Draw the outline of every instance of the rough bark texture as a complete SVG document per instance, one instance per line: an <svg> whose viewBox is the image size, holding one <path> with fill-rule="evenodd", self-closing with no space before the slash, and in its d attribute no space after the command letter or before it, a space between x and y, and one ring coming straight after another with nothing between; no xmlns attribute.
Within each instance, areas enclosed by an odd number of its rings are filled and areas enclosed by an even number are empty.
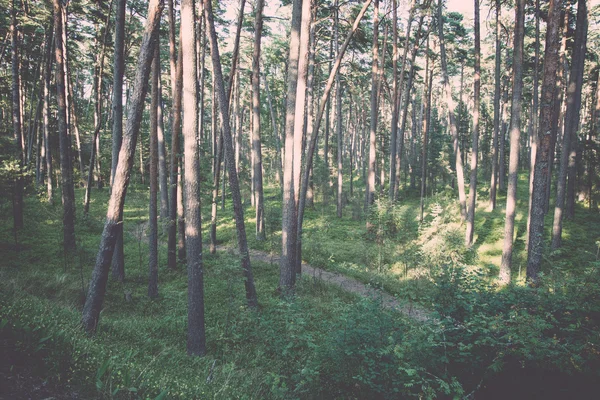
<svg viewBox="0 0 600 400"><path fill-rule="evenodd" d="M66 79L63 50L65 46L63 42L64 36L63 31L64 21L62 20L64 15L61 0L53 0L54 10L55 32L56 82L58 109L58 127L60 154L60 161L62 192L63 214L63 240L64 252L69 253L74 252L76 247L75 236L75 201L73 177L71 157L71 149L70 138L67 131L68 120L67 119L67 104Z"/></svg>
<svg viewBox="0 0 600 400"><path fill-rule="evenodd" d="M294 127L298 73L298 64L300 37L301 13L301 0L294 0L293 4L290 41L290 48L287 66L287 86L284 154L282 220L282 252L280 260L280 270L279 289L283 295L295 285L296 277L295 264L296 234L296 222L295 189L293 184L294 148Z"/></svg>
<svg viewBox="0 0 600 400"><path fill-rule="evenodd" d="M342 88L340 74L336 74L336 125L337 147L337 198L336 209L337 217L342 219L343 199L343 178L342 174L343 170L342 145L343 136L342 131ZM336 0L334 35L336 55L339 52L339 4Z"/></svg>
<svg viewBox="0 0 600 400"><path fill-rule="evenodd" d="M166 157L167 157L166 146L164 132L164 118L162 96L162 86L160 77L161 75L160 68L160 64L159 62L158 81L157 118L158 122L157 129L158 151L158 169L160 201L160 218L165 222L168 218L168 212L169 208L168 197L168 177Z"/></svg>
<svg viewBox="0 0 600 400"><path fill-rule="evenodd" d="M113 183L106 220L101 238L99 249L82 315L82 322L84 329L88 332L94 332L98 323L106 288L110 264L116 241L117 228L120 224L119 219L122 212L135 154L136 143L141 121L147 89L147 84L154 52L154 47L158 37L158 30L162 8L162 0L150 0L145 28L142 39L131 99L128 106L128 118Z"/></svg>
<svg viewBox="0 0 600 400"><path fill-rule="evenodd" d="M229 185L232 195L232 199L234 211L239 250L241 258L241 265L245 279L246 298L249 306L253 308L258 306L257 297L250 261L247 242L238 176L235 166L235 156L233 146L229 116L229 103L227 99L221 66L219 51L213 17L211 0L203 0L204 10L207 26L207 33L209 38L213 68L215 75L216 90L218 95L219 109L222 123L226 165L228 171Z"/></svg>
<svg viewBox="0 0 600 400"><path fill-rule="evenodd" d="M521 114L521 102L523 82L522 76L523 68L524 24L524 14L525 0L518 0L516 4L515 15L515 28L513 49L513 91L511 108L510 141L509 169L505 226L503 247L499 279L502 284L509 284L511 277L511 268L513 245L514 224L516 209L516 201L518 174Z"/></svg>
<svg viewBox="0 0 600 400"><path fill-rule="evenodd" d="M46 48L46 61L43 92L44 102L42 115L44 131L43 136L44 140L43 140L46 168L46 181L47 201L51 204L53 201L53 185L52 178L53 172L52 159L52 155L50 143L50 127L49 123L50 105L50 86L52 66L53 61L52 52L54 45L54 40L51 45ZM53 25L52 23L49 33L51 37L53 34Z"/></svg>
<svg viewBox="0 0 600 400"><path fill-rule="evenodd" d="M473 124L470 185L468 212L466 222L465 244L470 247L473 243L474 229L475 213L477 190L477 171L479 155L478 152L479 130L479 119L481 96L481 62L480 7L479 0L474 0L474 22L475 44L474 67L474 99Z"/></svg>
<svg viewBox="0 0 600 400"><path fill-rule="evenodd" d="M569 180L574 180L575 174L571 174L570 171L575 169L575 152L573 148L577 141L577 133L579 122L583 79L584 63L586 50L587 30L587 0L579 0L578 5L575 39L571 68L567 90L566 109L564 130L559 173L557 180L557 189L552 234L551 249L555 250L561 247L562 237L563 213L565 205L567 174L569 172Z"/></svg>
<svg viewBox="0 0 600 400"><path fill-rule="evenodd" d="M264 0L257 0L255 14L255 30L254 45L252 61L252 113L253 117L252 136L252 144L254 180L254 189L256 216L256 236L258 240L262 240L266 239L265 232L264 201L263 186L261 138L260 130L261 126L260 115L260 60L262 27L263 23L262 14L264 6Z"/></svg>
<svg viewBox="0 0 600 400"><path fill-rule="evenodd" d="M188 287L188 317L187 350L189 355L203 356L206 351L206 344L204 320L204 303L203 280L201 211L200 195L199 191L200 175L198 144L196 137L198 127L196 74L197 70L196 53L194 0L183 0L181 4L181 30L187 33L182 35L181 43L182 63L177 67L182 69L182 87L183 123L182 128L184 147L184 170L183 183L184 197L185 235L187 263Z"/></svg>
<svg viewBox="0 0 600 400"><path fill-rule="evenodd" d="M421 172L420 208L420 222L423 223L424 207L424 199L426 195L427 169L428 140L429 126L429 120L431 104L431 94L432 74L432 70L430 70L429 65L430 60L429 55L430 46L429 45L429 38L428 36L426 51L426 63L423 99L425 103L425 117L422 121L422 134Z"/></svg>
<svg viewBox="0 0 600 400"><path fill-rule="evenodd" d="M544 68L541 97L540 124L538 129L539 143L534 173L531 209L531 217L529 231L529 242L527 266L527 278L531 280L533 284L537 284L544 245L543 231L544 225L544 208L546 200L546 186L548 182L549 165L551 161L550 146L551 137L552 113L557 93L556 79L559 66L560 22L560 11L562 7L562 0L550 0L546 38L546 46L544 60Z"/></svg>

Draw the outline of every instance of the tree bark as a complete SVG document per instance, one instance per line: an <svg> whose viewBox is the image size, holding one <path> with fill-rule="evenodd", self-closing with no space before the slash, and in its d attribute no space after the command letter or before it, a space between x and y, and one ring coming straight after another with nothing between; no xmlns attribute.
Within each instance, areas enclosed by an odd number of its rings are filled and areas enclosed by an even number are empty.
<svg viewBox="0 0 600 400"><path fill-rule="evenodd" d="M501 76L501 43L500 39L501 31L500 20L499 20L501 12L501 0L495 0L495 59L494 94L494 105L492 151L490 190L490 194L488 210L493 211L496 206L497 180L498 170L498 139L500 128L500 115L501 111L500 106Z"/></svg>
<svg viewBox="0 0 600 400"><path fill-rule="evenodd" d="M44 76L44 83L43 92L44 102L42 114L44 131L43 138L43 143L45 156L46 172L46 185L47 199L48 203L53 203L53 185L52 178L53 172L52 159L52 155L50 143L50 127L49 123L50 105L50 86L52 66L53 61L52 54L54 47L54 39L52 39L50 46L47 47L46 52L46 62ZM49 35L53 38L54 25L52 23L49 29Z"/></svg>
<svg viewBox="0 0 600 400"><path fill-rule="evenodd" d="M215 81L223 130L223 139L225 151L226 166L228 171L229 185L232 195L239 251L241 258L241 266L244 273L245 281L246 297L249 307L256 308L258 304L256 291L253 278L248 249L238 176L235 166L235 159L229 119L229 103L226 95L215 28L212 10L212 5L210 0L203 0L204 12L207 24L207 31L209 38L213 68L216 77Z"/></svg>
<svg viewBox="0 0 600 400"><path fill-rule="evenodd" d="M369 158L366 197L366 205L368 209L374 202L375 184L376 150L376 140L378 113L378 95L379 81L379 47L378 43L379 37L379 0L374 0L373 28L372 63L372 76L370 110L369 152ZM367 220L367 230L370 224Z"/></svg>
<svg viewBox="0 0 600 400"><path fill-rule="evenodd" d="M464 184L464 174L462 156L460 149L458 133L456 124L455 111L455 104L452 98L451 89L448 73L443 26L443 23L438 23L439 37L440 54L442 70L442 79L443 89L445 93L445 98L448 109L449 128L453 139L453 147L455 155L455 167L457 175L457 184L458 188L461 217L464 222L466 215L466 198ZM438 21L443 21L443 0L438 0Z"/></svg>
<svg viewBox="0 0 600 400"><path fill-rule="evenodd" d="M254 46L252 62L252 100L253 118L252 141L255 204L256 212L256 236L258 240L265 240L264 196L263 191L262 157L261 146L261 135L260 130L261 126L260 115L260 60L262 27L263 23L262 16L264 5L264 0L257 0L255 8L255 28Z"/></svg>
<svg viewBox="0 0 600 400"><path fill-rule="evenodd" d="M522 93L523 83L522 75L523 67L524 25L524 14L525 0L518 0L516 4L515 15L515 26L513 50L513 89L511 109L510 140L509 171L503 249L499 277L501 284L506 284L510 283L511 277L511 269L513 246L514 224L515 219L519 156Z"/></svg>
<svg viewBox="0 0 600 400"><path fill-rule="evenodd" d="M479 155L478 149L479 133L479 119L481 95L481 84L480 77L481 73L480 14L480 0L474 0L474 22L475 44L474 67L474 99L473 122L472 147L471 160L471 169L468 212L466 223L465 243L467 247L473 245L475 213L477 190L477 171Z"/></svg>
<svg viewBox="0 0 600 400"><path fill-rule="evenodd" d="M551 161L550 146L552 127L552 113L557 93L556 82L559 65L560 13L562 6L562 0L550 0L546 38L546 46L544 60L544 70L541 95L540 124L538 129L539 145L534 172L531 215L529 231L529 244L527 266L527 277L535 285L538 281L538 277L544 244L543 232L544 226L544 208L546 193L547 178L549 171L549 165Z"/></svg>
<svg viewBox="0 0 600 400"><path fill-rule="evenodd" d="M23 180L22 173L24 165L23 155L21 143L22 137L22 116L20 102L20 75L18 45L16 0L12 0L11 7L11 24L10 28L11 32L12 61L12 120L15 139L17 139L19 170L14 182L13 207L13 220L15 232L23 227ZM65 250L67 250L67 235L65 226Z"/></svg>
<svg viewBox="0 0 600 400"><path fill-rule="evenodd" d="M337 198L336 209L338 218L342 218L342 214L343 204L342 200L343 194L343 178L342 174L343 170L342 147L342 142L343 138L342 133L342 88L340 74L336 74L336 121L337 149ZM335 13L334 36L336 54L339 54L339 1L336 0L335 7Z"/></svg>
<svg viewBox="0 0 600 400"><path fill-rule="evenodd" d="M422 142L421 165L421 180L420 203L420 222L423 223L424 207L424 199L426 195L427 169L428 141L429 125L431 102L431 97L432 75L433 68L430 69L429 65L430 61L429 52L430 48L429 43L429 37L428 35L426 50L426 61L423 100L425 103L425 117L422 121Z"/></svg>
<svg viewBox="0 0 600 400"><path fill-rule="evenodd" d="M148 296L152 299L158 297L158 205L157 201L158 187L158 116L159 100L160 60L159 43L157 42L154 53L154 58L152 64L150 123L150 188L149 211L149 231L148 235L149 245L148 268L149 268L148 289Z"/></svg>
<svg viewBox="0 0 600 400"><path fill-rule="evenodd" d="M158 30L162 8L162 0L150 0L145 28L142 39L134 83L134 90L129 103L128 118L115 174L107 212L107 216L102 235L98 253L82 315L82 324L85 330L90 333L96 330L105 293L110 264L116 241L117 226L121 224L119 218L122 214L127 189L134 160L137 137L139 132L147 89L147 84L154 52L154 47L158 38ZM54 0L56 4L60 0Z"/></svg>
<svg viewBox="0 0 600 400"><path fill-rule="evenodd" d="M63 244L65 253L70 253L74 252L76 247L75 236L75 201L71 155L71 147L67 129L67 104L66 79L63 50L65 46L63 42L64 37L63 30L64 23L63 19L63 6L60 0L53 0L54 9L55 35L56 77L57 98L58 106L58 125L62 192L63 214Z"/></svg>
<svg viewBox="0 0 600 400"><path fill-rule="evenodd" d="M569 181L574 180L575 174L570 172L575 170L575 152L573 148L577 141L577 133L579 122L585 57L587 36L587 0L578 0L578 6L575 39L573 50L571 68L567 90L567 104L559 173L557 181L557 190L552 233L551 249L555 250L562 246L563 211L565 206L567 176L569 172ZM567 206L566 215L569 211Z"/></svg>

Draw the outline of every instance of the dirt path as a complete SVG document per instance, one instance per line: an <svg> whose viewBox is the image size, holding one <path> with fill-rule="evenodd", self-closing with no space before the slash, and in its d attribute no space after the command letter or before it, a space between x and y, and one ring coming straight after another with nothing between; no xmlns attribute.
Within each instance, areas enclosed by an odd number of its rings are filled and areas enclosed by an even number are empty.
<svg viewBox="0 0 600 400"><path fill-rule="evenodd" d="M380 290L373 288L357 280L338 273L326 271L322 269L314 267L306 263L302 263L302 273L323 281L327 283L336 285L347 291L367 298L371 298L380 300L383 307L395 310L415 320L422 322L432 320L428 311L412 304L404 302L393 296ZM279 263L279 256L260 251L249 249L251 259L267 263ZM217 250L231 252L233 248L225 246L217 246Z"/></svg>

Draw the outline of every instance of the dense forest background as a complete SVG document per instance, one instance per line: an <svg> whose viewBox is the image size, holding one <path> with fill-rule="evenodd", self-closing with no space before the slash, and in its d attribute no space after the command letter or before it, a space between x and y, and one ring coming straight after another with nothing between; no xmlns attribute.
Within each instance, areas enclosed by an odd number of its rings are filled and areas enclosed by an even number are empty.
<svg viewBox="0 0 600 400"><path fill-rule="evenodd" d="M600 387L600 6L593 0L371 0L359 1L241 0L0 0L0 127L0 398L507 398L594 398Z"/></svg>

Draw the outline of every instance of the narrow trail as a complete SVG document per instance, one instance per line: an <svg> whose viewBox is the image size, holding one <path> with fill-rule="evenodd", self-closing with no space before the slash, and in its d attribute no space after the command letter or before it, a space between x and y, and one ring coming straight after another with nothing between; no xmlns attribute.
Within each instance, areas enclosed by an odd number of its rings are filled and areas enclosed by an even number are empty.
<svg viewBox="0 0 600 400"><path fill-rule="evenodd" d="M363 297L380 300L384 308L391 309L419 322L426 322L432 319L428 311L416 305L404 302L393 296L381 290L372 287L357 280L339 273L326 271L303 262L302 265L302 274L318 279L330 284L336 285L347 291ZM279 256L261 251L250 249L249 253L252 261L258 261L268 263L279 263ZM237 253L237 249L227 246L218 245L216 251L220 251Z"/></svg>

